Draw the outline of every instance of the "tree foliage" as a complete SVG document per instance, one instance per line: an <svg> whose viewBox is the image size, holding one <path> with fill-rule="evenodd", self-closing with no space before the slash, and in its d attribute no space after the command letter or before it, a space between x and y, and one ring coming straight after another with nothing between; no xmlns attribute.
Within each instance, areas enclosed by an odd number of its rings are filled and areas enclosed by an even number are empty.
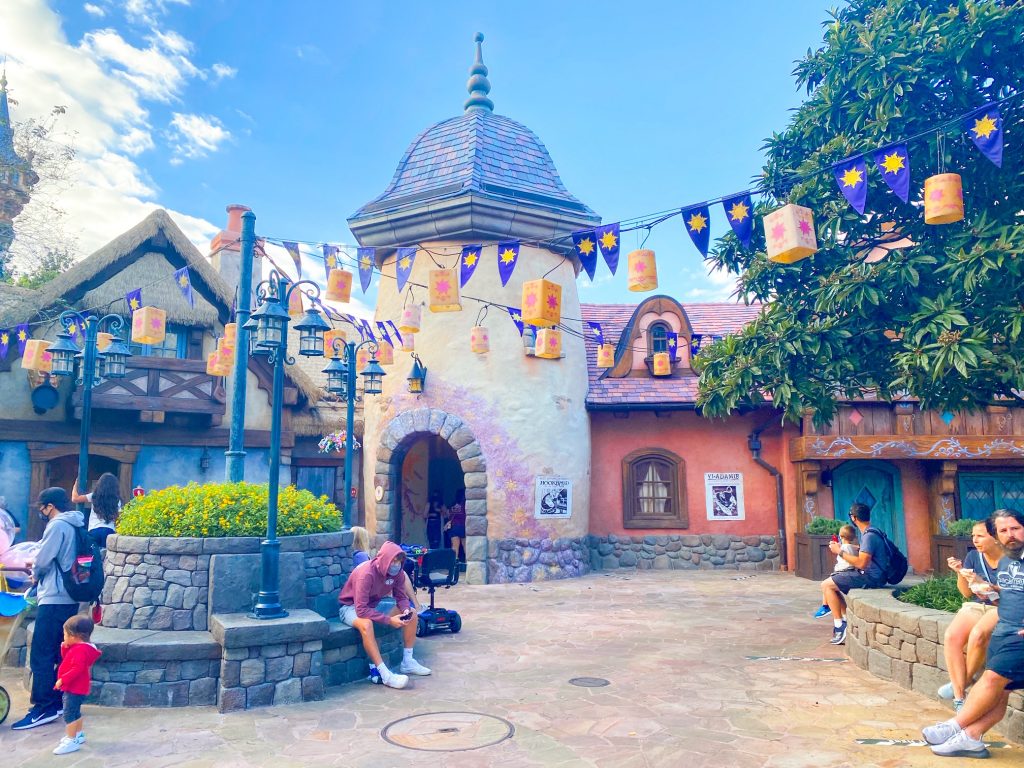
<svg viewBox="0 0 1024 768"><path fill-rule="evenodd" d="M761 317L738 334L701 351L699 405L707 415L719 416L769 397L794 421L810 408L821 423L834 416L837 400L872 395L886 400L910 394L925 407L944 410L973 409L999 398L1020 398L1024 377L1024 97L1003 103L1004 161L1000 170L975 148L959 123L935 129L974 109L1024 90L1024 3L988 1L854 0L825 23L824 45L799 61L793 75L809 95L784 131L767 139L760 214L787 200L813 209L820 250L812 257L787 267L766 261L763 232L758 231L751 251L745 251L731 233L716 243L712 260L740 274L738 294L765 305ZM966 216L963 223L924 225L921 201L924 179L941 168L963 176ZM910 142L911 198L907 205L889 191L872 166L871 151L919 134L925 135ZM857 215L838 191L830 166L862 151L867 154L870 186L866 216ZM909 238L910 247L891 248L901 238Z"/></svg>

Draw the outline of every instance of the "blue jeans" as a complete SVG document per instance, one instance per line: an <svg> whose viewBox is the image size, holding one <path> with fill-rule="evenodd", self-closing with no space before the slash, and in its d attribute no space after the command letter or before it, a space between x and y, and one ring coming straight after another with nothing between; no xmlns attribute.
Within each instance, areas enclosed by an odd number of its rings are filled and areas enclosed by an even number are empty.
<svg viewBox="0 0 1024 768"><path fill-rule="evenodd" d="M63 626L68 619L77 614L79 606L75 603L70 605L60 604L42 604L38 606L33 633L30 655L30 667L32 674L31 701L36 708L55 711L62 709L62 692L53 689L57 678L56 672L60 662L60 650L63 639Z"/></svg>

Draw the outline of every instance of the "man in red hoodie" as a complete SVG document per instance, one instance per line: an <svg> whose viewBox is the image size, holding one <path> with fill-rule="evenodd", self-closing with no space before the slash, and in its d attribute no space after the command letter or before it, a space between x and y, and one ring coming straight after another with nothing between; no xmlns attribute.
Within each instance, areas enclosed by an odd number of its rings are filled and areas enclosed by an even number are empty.
<svg viewBox="0 0 1024 768"><path fill-rule="evenodd" d="M385 542L374 558L356 567L350 575L339 596L339 615L343 623L353 627L360 633L364 649L370 662L370 680L394 688L405 688L409 675L427 676L431 674L431 670L417 662L412 656L416 637L416 623L409 596L405 593L402 569L406 555L395 542ZM399 674L391 672L383 661L374 633L374 622L403 630L404 654ZM392 607L390 597L395 601Z"/></svg>

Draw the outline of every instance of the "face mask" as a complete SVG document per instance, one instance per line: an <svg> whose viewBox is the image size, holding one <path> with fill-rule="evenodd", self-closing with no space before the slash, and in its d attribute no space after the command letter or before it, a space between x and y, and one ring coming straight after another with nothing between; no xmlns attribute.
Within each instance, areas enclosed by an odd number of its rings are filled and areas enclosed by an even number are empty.
<svg viewBox="0 0 1024 768"><path fill-rule="evenodd" d="M393 577L398 575L401 572L402 568L401 564L391 564L388 569L388 575Z"/></svg>
<svg viewBox="0 0 1024 768"><path fill-rule="evenodd" d="M41 510L37 513L42 521L47 522L49 521L49 517L47 513Z"/></svg>

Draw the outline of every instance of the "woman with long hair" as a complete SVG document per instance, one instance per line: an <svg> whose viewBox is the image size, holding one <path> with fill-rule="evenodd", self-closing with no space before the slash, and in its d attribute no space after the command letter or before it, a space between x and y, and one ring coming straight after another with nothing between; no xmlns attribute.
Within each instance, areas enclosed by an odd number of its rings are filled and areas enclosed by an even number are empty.
<svg viewBox="0 0 1024 768"><path fill-rule="evenodd" d="M119 491L119 483L117 477L110 473L103 473L97 480L91 492L84 494L79 494L77 479L73 487L71 498L72 503L78 504L85 503L91 504L92 509L89 519L88 533L101 548L105 547L106 538L114 532L114 527L122 506Z"/></svg>
<svg viewBox="0 0 1024 768"><path fill-rule="evenodd" d="M353 568L371 559L369 553L369 535L366 528L359 526L351 526L351 530L353 538L352 544L353 564Z"/></svg>
<svg viewBox="0 0 1024 768"><path fill-rule="evenodd" d="M456 493L455 500L449 511L449 516L446 528L449 533L451 541L451 548L455 551L457 559L465 560L464 555L460 558L460 551L466 536L466 530L465 489L460 488Z"/></svg>

